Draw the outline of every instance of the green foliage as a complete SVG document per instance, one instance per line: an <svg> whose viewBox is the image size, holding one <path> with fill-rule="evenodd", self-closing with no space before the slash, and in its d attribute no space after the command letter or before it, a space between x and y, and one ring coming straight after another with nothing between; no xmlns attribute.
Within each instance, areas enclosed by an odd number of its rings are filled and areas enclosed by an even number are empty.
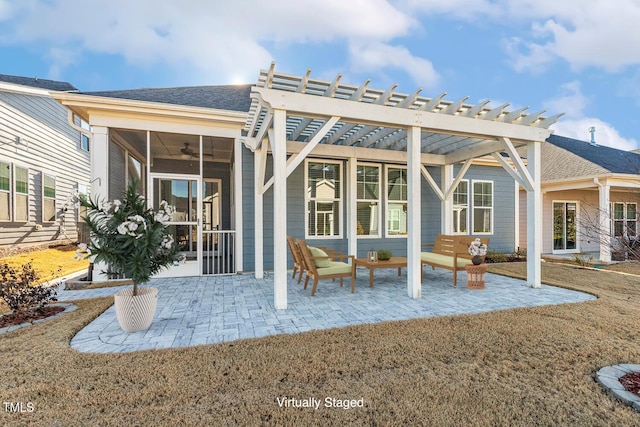
<svg viewBox="0 0 640 427"><path fill-rule="evenodd" d="M377 251L378 256L378 260L388 260L392 257L392 253L390 250L386 249L381 249Z"/></svg>
<svg viewBox="0 0 640 427"><path fill-rule="evenodd" d="M0 297L14 312L27 311L33 309L42 310L47 302L58 301L56 296L57 292L56 287L43 284L37 284L38 277L31 263L26 263L19 268L15 268L6 263L0 265Z"/></svg>
<svg viewBox="0 0 640 427"><path fill-rule="evenodd" d="M595 257L591 256L584 256L580 254L575 254L574 257L574 261L577 265L582 266L584 267L589 266L593 263Z"/></svg>
<svg viewBox="0 0 640 427"><path fill-rule="evenodd" d="M120 273L134 281L134 295L137 294L137 284L147 282L152 276L179 259L178 252L172 236L168 231L166 224L173 214L173 208L162 202L161 209L157 212L147 207L147 201L137 191L137 182L132 182L123 195L123 199L100 203L85 197L81 198L81 204L89 209L84 219L91 232L91 241L88 246L87 254L94 258L94 262L105 262L112 273Z"/></svg>

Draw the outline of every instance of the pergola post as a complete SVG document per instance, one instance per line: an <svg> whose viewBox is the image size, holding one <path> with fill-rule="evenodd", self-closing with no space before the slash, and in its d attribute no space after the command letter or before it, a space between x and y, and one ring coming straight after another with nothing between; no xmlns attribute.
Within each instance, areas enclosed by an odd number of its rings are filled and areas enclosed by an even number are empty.
<svg viewBox="0 0 640 427"><path fill-rule="evenodd" d="M351 156L347 163L348 190L347 191L347 225L348 253L357 257L358 242L357 237L357 158Z"/></svg>
<svg viewBox="0 0 640 427"><path fill-rule="evenodd" d="M409 297L414 298L421 298L421 183L421 128L415 126L408 129L407 134L407 159L408 191L408 224L407 247L407 289Z"/></svg>
<svg viewBox="0 0 640 427"><path fill-rule="evenodd" d="M444 198L441 202L441 234L452 234L453 230L453 222L452 213L453 205L451 196ZM443 190L444 195L451 186L453 182L454 170L453 164L442 165L441 172L441 187Z"/></svg>
<svg viewBox="0 0 640 427"><path fill-rule="evenodd" d="M273 130L274 139L271 143L273 158L273 174L274 178L273 193L274 206L273 213L274 277L274 305L276 309L287 309L287 248L286 244L287 224L287 208L286 203L287 199L286 150L286 110L274 109Z"/></svg>
<svg viewBox="0 0 640 427"><path fill-rule="evenodd" d="M262 190L263 182L263 178L260 171L262 163L262 150L266 150L266 146L254 150L254 274L256 279L263 279L264 275L263 251L264 239L263 196Z"/></svg>
<svg viewBox="0 0 640 427"><path fill-rule="evenodd" d="M527 143L527 169L532 179L533 188L527 191L527 282L530 287L537 288L541 288L541 256L542 234L542 207L541 182L541 142L537 141L532 141Z"/></svg>

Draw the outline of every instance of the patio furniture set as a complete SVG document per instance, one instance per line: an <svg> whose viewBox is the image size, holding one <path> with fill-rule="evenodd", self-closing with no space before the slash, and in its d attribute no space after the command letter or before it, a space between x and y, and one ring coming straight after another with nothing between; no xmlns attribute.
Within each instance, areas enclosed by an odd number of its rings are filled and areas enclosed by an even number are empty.
<svg viewBox="0 0 640 427"><path fill-rule="evenodd" d="M352 255L346 255L341 252L321 247L308 246L304 240L295 240L289 235L287 241L294 263L292 277L299 273L297 280L301 284L302 276L306 274L304 288L306 290L310 279L314 279L310 295L314 297L319 279L340 279L340 287L345 277L351 277L351 292L355 293L355 283L356 267L360 266L369 269L369 285L373 288L374 278L374 270L382 268L397 268L400 277L402 267L407 268L407 259L403 257L392 257L387 260L372 260L368 258L357 258ZM431 252L421 252L421 266L429 265L434 269L438 267L453 271L453 285L457 286L457 271L467 270L467 289L484 289L484 277L486 270L486 264L474 265L468 250L469 245L475 238L468 236L457 236L440 234L433 244L422 245L432 247ZM482 238L481 243L488 245L490 239Z"/></svg>

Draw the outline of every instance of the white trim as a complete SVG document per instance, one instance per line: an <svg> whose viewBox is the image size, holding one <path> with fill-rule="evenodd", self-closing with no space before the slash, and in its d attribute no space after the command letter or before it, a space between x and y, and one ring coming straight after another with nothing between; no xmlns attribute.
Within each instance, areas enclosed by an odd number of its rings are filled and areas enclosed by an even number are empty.
<svg viewBox="0 0 640 427"><path fill-rule="evenodd" d="M57 217L57 179L56 175L52 174L42 171L41 174L41 219L42 223L51 224L55 223L57 220L56 215ZM45 200L53 200L54 206L54 220L45 220ZM53 178L54 184L54 197L45 196L45 176Z"/></svg>
<svg viewBox="0 0 640 427"><path fill-rule="evenodd" d="M15 223L28 223L30 220L29 214L30 188L30 170L28 166L23 166L14 162L11 167L10 186L11 193L10 200L10 220ZM27 193L18 193L17 188L17 179L16 168L25 169L27 175L26 177ZM22 195L27 197L27 219L17 219L17 208L18 207L17 198L18 194Z"/></svg>
<svg viewBox="0 0 640 427"><path fill-rule="evenodd" d="M397 165L385 164L384 171L384 184L383 188L384 192L384 238L407 238L408 234L408 223L406 223L406 234L390 234L388 225L389 219L389 196L388 192L389 180L389 169L398 169L407 171L407 198L408 196L408 170L407 166L401 165ZM408 219L408 199L404 201L394 201L400 204L404 203L407 208L406 213Z"/></svg>
<svg viewBox="0 0 640 427"><path fill-rule="evenodd" d="M305 236L306 239L343 239L344 227L343 223L345 196L343 181L345 175L343 171L344 167L344 163L341 161L326 159L306 158L304 164L304 194ZM309 163L319 163L334 164L339 166L340 190L340 198L324 199L313 199L334 203L337 201L339 204L339 227L338 234L324 235L315 235L309 234L309 202L312 200L308 194L309 178L308 173L309 167Z"/></svg>
<svg viewBox="0 0 640 427"><path fill-rule="evenodd" d="M242 155L243 146L239 136L234 139L233 183L234 199L234 209L233 228L236 232L235 243L235 259L236 271L240 272L244 271L244 264L243 255L244 251L243 236L244 225L243 206L243 153Z"/></svg>
<svg viewBox="0 0 640 427"><path fill-rule="evenodd" d="M11 162L7 162L0 160L0 165L4 164L8 167L8 171L9 175L8 178L9 182L8 183L9 187L8 190L4 190L0 189L0 192L7 194L9 206L8 207L8 219L0 219L0 223L8 223L12 222L13 218L13 199L12 194L13 194L12 190L13 186L13 166Z"/></svg>
<svg viewBox="0 0 640 427"><path fill-rule="evenodd" d="M493 235L495 231L494 225L495 213L495 184L493 180L471 179L470 197L471 215L469 234L472 235ZM474 183L491 183L491 205L490 210L491 214L490 223L490 232L477 232L474 227L475 221L475 208L485 210L488 208L484 206L476 207L474 200L475 194Z"/></svg>
<svg viewBox="0 0 640 427"><path fill-rule="evenodd" d="M460 235L469 235L471 214L471 196L470 179L461 179L458 183L455 190L451 193L451 207L452 227L451 234ZM453 220L453 216L456 210L456 207L466 208L467 212L465 226L465 231L455 231L455 221ZM465 181L467 187L466 196L467 198L467 202L465 206L460 204L456 205L453 198L458 186Z"/></svg>

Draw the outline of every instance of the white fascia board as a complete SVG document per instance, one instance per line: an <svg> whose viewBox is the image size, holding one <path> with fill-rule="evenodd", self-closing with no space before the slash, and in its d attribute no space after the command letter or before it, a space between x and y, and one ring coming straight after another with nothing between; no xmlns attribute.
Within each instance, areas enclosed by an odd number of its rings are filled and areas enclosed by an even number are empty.
<svg viewBox="0 0 640 427"><path fill-rule="evenodd" d="M170 104L123 99L77 94L73 94L65 92L51 92L51 96L62 104L68 107L78 107L82 109L94 111L107 111L115 113L120 113L124 112L167 117L181 117L195 119L225 121L238 124L244 127L248 116L248 112L243 112Z"/></svg>
<svg viewBox="0 0 640 427"><path fill-rule="evenodd" d="M403 127L417 126L434 132L445 133L453 135L476 136L487 138L507 137L515 140L534 141L543 141L551 135L551 130L514 124L409 109L310 95L258 87L254 87L253 91L259 93L262 101L269 104L271 108L283 109L293 113L297 116L309 117L323 117L340 116L345 121L354 121L358 123L382 126Z"/></svg>
<svg viewBox="0 0 640 427"><path fill-rule="evenodd" d="M49 90L27 86L6 82L0 82L0 91L5 92L11 92L31 95L44 96L51 96Z"/></svg>

